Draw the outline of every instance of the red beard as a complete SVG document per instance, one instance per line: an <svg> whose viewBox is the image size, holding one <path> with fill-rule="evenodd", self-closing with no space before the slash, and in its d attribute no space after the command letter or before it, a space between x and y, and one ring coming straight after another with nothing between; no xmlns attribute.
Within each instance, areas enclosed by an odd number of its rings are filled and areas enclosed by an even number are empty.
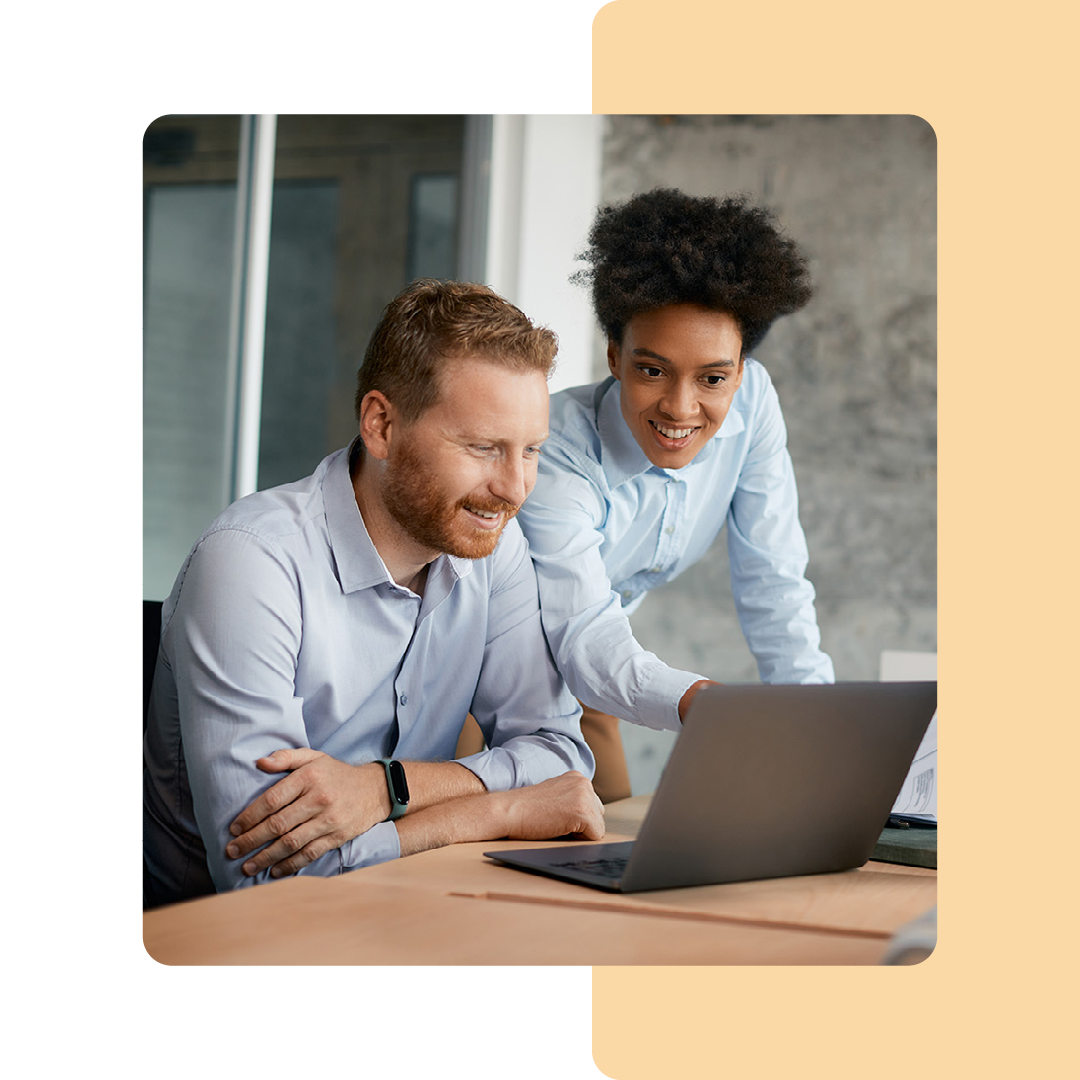
<svg viewBox="0 0 1080 1080"><path fill-rule="evenodd" d="M400 527L415 541L429 549L468 559L480 559L491 555L507 522L518 512L519 507L501 500L482 496L469 496L451 503L437 483L426 471L420 456L406 445L388 460L381 494L387 510ZM473 510L504 514L504 520L497 529L481 529L471 525L460 512L466 506Z"/></svg>

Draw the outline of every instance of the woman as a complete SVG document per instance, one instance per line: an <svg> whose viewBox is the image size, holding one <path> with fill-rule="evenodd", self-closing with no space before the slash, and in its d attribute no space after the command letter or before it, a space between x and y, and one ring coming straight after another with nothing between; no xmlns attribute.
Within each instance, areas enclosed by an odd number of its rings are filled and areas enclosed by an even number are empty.
<svg viewBox="0 0 1080 1080"><path fill-rule="evenodd" d="M741 198L699 198L660 188L598 212L576 281L591 284L594 308L607 339L608 379L553 395L549 438L542 451L537 486L518 514L538 571L544 627L558 667L584 706L583 731L598 761L594 787L605 802L631 794L617 718L659 729L677 730L705 676L670 668L636 642L628 620L648 591L673 579L704 555L726 523L733 595L744 634L765 682L832 682L832 661L821 651L794 478L780 406L767 372L749 356L776 318L802 308L812 295L806 263L794 242L781 234L769 212Z"/></svg>

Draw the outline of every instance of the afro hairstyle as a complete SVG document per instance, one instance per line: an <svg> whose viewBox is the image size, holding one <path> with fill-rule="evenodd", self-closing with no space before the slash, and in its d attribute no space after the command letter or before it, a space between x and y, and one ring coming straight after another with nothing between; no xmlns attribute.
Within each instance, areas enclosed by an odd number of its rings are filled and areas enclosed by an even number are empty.
<svg viewBox="0 0 1080 1080"><path fill-rule="evenodd" d="M806 260L794 241L782 235L770 210L752 204L745 194L723 198L691 196L674 189L660 188L636 195L623 203L600 208L589 235L587 249L577 257L591 266L575 273L571 281L591 286L594 310L605 334L620 343L627 324L638 313L674 304L695 304L733 316L740 328L744 355L758 346L777 317L802 309L813 293Z"/></svg>

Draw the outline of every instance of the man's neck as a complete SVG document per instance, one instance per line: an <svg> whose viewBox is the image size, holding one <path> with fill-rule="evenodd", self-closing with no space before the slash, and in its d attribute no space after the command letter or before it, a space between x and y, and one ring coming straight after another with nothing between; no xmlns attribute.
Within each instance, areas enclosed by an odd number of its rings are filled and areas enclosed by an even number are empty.
<svg viewBox="0 0 1080 1080"><path fill-rule="evenodd" d="M429 566L439 554L417 543L399 526L387 509L380 492L378 471L383 463L366 458L361 452L357 458L351 471L354 494L357 506L372 543L394 581L421 596L426 583Z"/></svg>

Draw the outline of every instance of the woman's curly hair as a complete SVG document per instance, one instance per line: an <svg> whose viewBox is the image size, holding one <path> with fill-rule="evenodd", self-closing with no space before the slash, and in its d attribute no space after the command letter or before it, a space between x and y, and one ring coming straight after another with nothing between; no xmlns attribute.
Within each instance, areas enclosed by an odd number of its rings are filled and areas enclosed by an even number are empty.
<svg viewBox="0 0 1080 1080"><path fill-rule="evenodd" d="M591 265L571 276L576 284L591 284L594 309L604 333L620 343L627 324L637 313L673 304L688 303L731 314L741 329L744 355L757 347L777 317L800 310L813 295L806 260L794 242L781 234L769 210L753 205L744 194L726 198L694 197L677 190L660 188L634 196L622 204L600 208L588 238L589 247L577 257Z"/></svg>

